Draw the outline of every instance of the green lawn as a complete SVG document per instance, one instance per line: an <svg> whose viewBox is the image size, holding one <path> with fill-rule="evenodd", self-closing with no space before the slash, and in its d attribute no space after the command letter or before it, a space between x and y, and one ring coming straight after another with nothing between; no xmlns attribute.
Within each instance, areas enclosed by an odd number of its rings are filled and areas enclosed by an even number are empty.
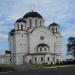
<svg viewBox="0 0 75 75"><path fill-rule="evenodd" d="M14 68L10 67L0 67L0 72L5 72L12 71L16 71Z"/></svg>
<svg viewBox="0 0 75 75"><path fill-rule="evenodd" d="M33 67L51 67L55 65L45 64L32 64Z"/></svg>
<svg viewBox="0 0 75 75"><path fill-rule="evenodd" d="M64 66L66 65L64 65L58 64L60 65L55 64L51 65L53 64L32 64L33 67L55 67Z"/></svg>

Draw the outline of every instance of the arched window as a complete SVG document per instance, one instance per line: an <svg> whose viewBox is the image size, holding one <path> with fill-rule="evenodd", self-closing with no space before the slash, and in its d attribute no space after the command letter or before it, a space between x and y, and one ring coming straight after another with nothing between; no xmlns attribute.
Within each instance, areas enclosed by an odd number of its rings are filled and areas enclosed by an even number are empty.
<svg viewBox="0 0 75 75"><path fill-rule="evenodd" d="M35 19L35 25L37 28L37 19Z"/></svg>
<svg viewBox="0 0 75 75"><path fill-rule="evenodd" d="M19 23L17 26L17 30L19 30Z"/></svg>
<svg viewBox="0 0 75 75"><path fill-rule="evenodd" d="M40 27L41 25L41 19L40 21Z"/></svg>
<svg viewBox="0 0 75 75"><path fill-rule="evenodd" d="M56 32L59 32L57 30L57 26L56 28Z"/></svg>
<svg viewBox="0 0 75 75"><path fill-rule="evenodd" d="M40 51L42 51L42 47L40 47Z"/></svg>
<svg viewBox="0 0 75 75"><path fill-rule="evenodd" d="M43 43L41 45L40 43L37 47L37 51L40 52L48 52L49 50L49 46Z"/></svg>
<svg viewBox="0 0 75 75"><path fill-rule="evenodd" d="M23 30L23 25L21 25L21 30Z"/></svg>
<svg viewBox="0 0 75 75"><path fill-rule="evenodd" d="M52 30L54 33L54 28L52 26Z"/></svg>
<svg viewBox="0 0 75 75"><path fill-rule="evenodd" d="M45 46L44 49L45 52L48 52L49 48L48 46Z"/></svg>
<svg viewBox="0 0 75 75"><path fill-rule="evenodd" d="M47 59L49 62L49 57Z"/></svg>
<svg viewBox="0 0 75 75"><path fill-rule="evenodd" d="M46 52L46 47L44 48L45 50Z"/></svg>
<svg viewBox="0 0 75 75"><path fill-rule="evenodd" d="M36 63L37 59L35 56L35 61Z"/></svg>
<svg viewBox="0 0 75 75"><path fill-rule="evenodd" d="M29 23L31 29L32 23L31 18L30 20L29 18Z"/></svg>
<svg viewBox="0 0 75 75"><path fill-rule="evenodd" d="M43 57L41 57L41 61L43 61Z"/></svg>

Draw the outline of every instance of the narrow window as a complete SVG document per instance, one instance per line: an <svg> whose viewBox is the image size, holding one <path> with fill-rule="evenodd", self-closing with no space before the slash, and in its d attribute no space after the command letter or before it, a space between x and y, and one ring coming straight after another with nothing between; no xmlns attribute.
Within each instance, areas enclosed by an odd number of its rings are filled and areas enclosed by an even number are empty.
<svg viewBox="0 0 75 75"><path fill-rule="evenodd" d="M56 33L57 31L57 26L56 28Z"/></svg>
<svg viewBox="0 0 75 75"><path fill-rule="evenodd" d="M18 23L17 28L19 31L19 25Z"/></svg>
<svg viewBox="0 0 75 75"><path fill-rule="evenodd" d="M35 61L36 63L37 59L35 56Z"/></svg>
<svg viewBox="0 0 75 75"><path fill-rule="evenodd" d="M43 57L41 57L41 61L43 61Z"/></svg>
<svg viewBox="0 0 75 75"><path fill-rule="evenodd" d="M54 28L52 26L52 30L54 33Z"/></svg>
<svg viewBox="0 0 75 75"><path fill-rule="evenodd" d="M37 19L35 19L35 25L37 28Z"/></svg>
<svg viewBox="0 0 75 75"><path fill-rule="evenodd" d="M40 22L40 27L41 25L41 20Z"/></svg>
<svg viewBox="0 0 75 75"><path fill-rule="evenodd" d="M46 52L46 48L45 46L45 50Z"/></svg>
<svg viewBox="0 0 75 75"><path fill-rule="evenodd" d="M32 25L31 19L29 21L30 29Z"/></svg>
<svg viewBox="0 0 75 75"><path fill-rule="evenodd" d="M21 30L23 30L23 25L21 25Z"/></svg>
<svg viewBox="0 0 75 75"><path fill-rule="evenodd" d="M47 59L49 62L49 57Z"/></svg>
<svg viewBox="0 0 75 75"><path fill-rule="evenodd" d="M40 51L42 51L42 47L40 47Z"/></svg>
<svg viewBox="0 0 75 75"><path fill-rule="evenodd" d="M59 63L59 59L57 59L57 63Z"/></svg>

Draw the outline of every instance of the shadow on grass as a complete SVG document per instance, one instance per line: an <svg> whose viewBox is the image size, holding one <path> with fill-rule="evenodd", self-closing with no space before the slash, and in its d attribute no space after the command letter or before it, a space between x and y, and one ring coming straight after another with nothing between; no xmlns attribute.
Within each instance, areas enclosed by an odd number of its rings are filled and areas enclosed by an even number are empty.
<svg viewBox="0 0 75 75"><path fill-rule="evenodd" d="M17 70L11 67L0 67L0 72L6 72L15 71Z"/></svg>

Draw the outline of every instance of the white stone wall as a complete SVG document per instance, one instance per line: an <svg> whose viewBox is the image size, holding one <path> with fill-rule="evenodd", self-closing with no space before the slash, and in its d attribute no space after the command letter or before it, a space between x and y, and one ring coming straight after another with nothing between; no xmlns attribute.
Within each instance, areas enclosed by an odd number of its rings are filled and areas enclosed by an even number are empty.
<svg viewBox="0 0 75 75"><path fill-rule="evenodd" d="M10 54L5 54L4 63L7 64L11 64L11 59Z"/></svg>
<svg viewBox="0 0 75 75"><path fill-rule="evenodd" d="M16 54L16 62L15 60L16 64L24 64L24 54Z"/></svg>
<svg viewBox="0 0 75 75"><path fill-rule="evenodd" d="M14 49L14 48L13 44L14 46L14 36L10 36L10 34L8 39L9 43L9 49L12 53Z"/></svg>
<svg viewBox="0 0 75 75"><path fill-rule="evenodd" d="M33 63L32 56L33 55L25 55L24 58L24 63L28 63L29 65L29 60L32 60Z"/></svg>
<svg viewBox="0 0 75 75"><path fill-rule="evenodd" d="M29 29L32 29L39 26L45 26L44 25L44 20L39 18L32 18L31 17L23 19L26 20L27 24L26 26L26 30ZM29 20L31 20L31 28L30 27ZM36 24L35 21L36 19L37 21L37 25L34 24ZM40 21L41 21L41 25L40 25Z"/></svg>
<svg viewBox="0 0 75 75"><path fill-rule="evenodd" d="M41 64L45 63L45 56L43 55L34 55L33 58L33 63L37 64ZM43 61L41 61L41 57L43 57ZM35 63L35 56L37 60L36 61Z"/></svg>
<svg viewBox="0 0 75 75"><path fill-rule="evenodd" d="M24 31L16 31L15 39L16 43L16 53L28 53L28 36L26 32Z"/></svg>
<svg viewBox="0 0 75 75"><path fill-rule="evenodd" d="M12 63L16 60L14 60L15 54L15 40L14 35L10 36L10 34L8 38L9 44L9 51L11 51L10 60L11 58L11 63L14 64ZM7 64L7 61L6 62ZM8 60L8 62L9 62L9 61Z"/></svg>
<svg viewBox="0 0 75 75"><path fill-rule="evenodd" d="M57 54L56 59L57 61L57 59L61 60L61 34L56 33L55 36L55 53Z"/></svg>
<svg viewBox="0 0 75 75"><path fill-rule="evenodd" d="M43 27L39 27L35 29L30 35L30 53L36 53L37 51L37 45L42 44L40 43L44 43L48 45L49 47L49 53L53 53L54 52L53 49L54 51L53 46L53 41L54 43L53 39L53 35L52 34L47 28ZM44 40L39 39L41 38L39 37L44 36Z"/></svg>
<svg viewBox="0 0 75 75"><path fill-rule="evenodd" d="M23 58L25 58L25 62L29 64L29 60L31 59L32 63L35 64L43 64L44 63L51 64L51 62L54 64L53 58L51 54L47 54L41 55L43 54L38 55L40 54L36 55L37 54L33 55L28 55ZM40 59L43 58L43 60ZM48 58L49 56L49 60ZM35 59L36 57L36 61Z"/></svg>
<svg viewBox="0 0 75 75"><path fill-rule="evenodd" d="M0 55L0 64L5 64L5 60L4 62L5 59L5 56L4 55Z"/></svg>
<svg viewBox="0 0 75 75"><path fill-rule="evenodd" d="M14 58L16 61L15 60L16 64L23 64L23 57L27 52L28 54L28 36L26 32L24 31L16 31L15 34L15 46L16 44L15 48L16 52L15 50L15 58Z"/></svg>

